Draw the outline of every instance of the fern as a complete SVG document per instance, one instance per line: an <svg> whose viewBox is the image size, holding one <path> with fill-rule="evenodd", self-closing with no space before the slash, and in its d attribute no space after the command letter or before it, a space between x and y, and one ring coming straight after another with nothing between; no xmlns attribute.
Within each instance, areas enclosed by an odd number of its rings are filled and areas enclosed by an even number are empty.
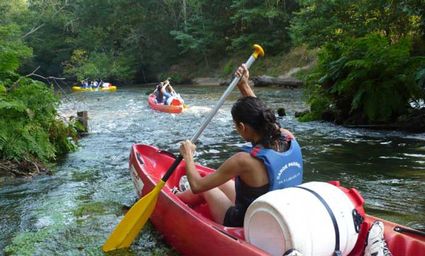
<svg viewBox="0 0 425 256"><path fill-rule="evenodd" d="M59 102L52 89L40 82L26 78L22 78L16 88L12 88L5 94L0 96L0 116L2 116L0 123L0 159L5 159L19 161L25 160L29 161L38 160L45 164L56 159L57 154L64 154L77 148L73 141L68 139L70 137L76 138L76 131L74 127L66 125L63 121L57 119L57 113L56 108Z"/></svg>
<svg viewBox="0 0 425 256"><path fill-rule="evenodd" d="M320 97L326 96L332 101L326 109L320 108L311 109L314 111L326 111L332 105L341 116L346 118L355 115L366 118L364 122L389 122L408 111L410 101L425 96L424 90L420 88L425 81L425 72L423 68L425 64L425 58L409 56L412 46L410 38L404 38L395 43L390 43L385 37L375 34L371 34L365 37L354 39L350 38L340 43L328 45L319 53L319 65L307 81L310 98L309 102L312 108L314 103L320 101ZM315 83L318 88L312 88ZM314 115L319 117L319 112Z"/></svg>

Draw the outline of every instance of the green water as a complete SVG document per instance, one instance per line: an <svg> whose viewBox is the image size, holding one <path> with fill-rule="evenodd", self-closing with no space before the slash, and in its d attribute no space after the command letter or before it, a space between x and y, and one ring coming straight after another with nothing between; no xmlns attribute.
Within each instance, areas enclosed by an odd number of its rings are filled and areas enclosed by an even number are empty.
<svg viewBox="0 0 425 256"><path fill-rule="evenodd" d="M79 151L70 154L57 165L52 176L41 176L30 179L11 180L0 183L0 251L7 255L103 255L100 247L122 217L125 207L131 205L137 199L128 170L128 155L132 143L141 143L153 145L176 153L180 141L191 137L224 91L224 87L176 87L191 108L179 115L164 114L149 109L146 98L151 88L141 87L124 87L113 93L69 93L61 107L62 113L73 114L77 111L88 110L90 135L81 139ZM380 132L369 130L348 129L321 122L299 123L293 114L306 108L302 100L302 91L276 88L257 88L256 93L275 109L285 107L288 116L280 120L282 125L295 133L303 149L305 181L317 181L340 180L344 186L357 188L366 200L366 212L414 228L425 229L425 134L411 134L396 132ZM215 168L226 158L237 151L242 140L233 129L230 113L230 106L239 95L235 92L229 98L199 139L197 162ZM110 255L177 255L148 224L130 249L116 252Z"/></svg>

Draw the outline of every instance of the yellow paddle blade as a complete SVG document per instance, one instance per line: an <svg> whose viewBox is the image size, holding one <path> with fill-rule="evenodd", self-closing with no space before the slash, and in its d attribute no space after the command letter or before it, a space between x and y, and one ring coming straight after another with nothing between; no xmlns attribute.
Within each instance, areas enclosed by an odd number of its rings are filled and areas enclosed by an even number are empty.
<svg viewBox="0 0 425 256"><path fill-rule="evenodd" d="M157 200L160 192L165 183L164 181L160 180L153 190L143 197L135 204L129 210L124 217L116 227L112 233L102 247L102 251L106 252L118 249L125 248L129 247L140 231L142 229L154 210L156 205Z"/></svg>

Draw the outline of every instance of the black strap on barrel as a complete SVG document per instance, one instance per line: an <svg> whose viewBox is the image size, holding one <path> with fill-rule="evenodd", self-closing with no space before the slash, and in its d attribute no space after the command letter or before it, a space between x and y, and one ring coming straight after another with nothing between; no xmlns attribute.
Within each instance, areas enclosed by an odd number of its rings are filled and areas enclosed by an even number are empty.
<svg viewBox="0 0 425 256"><path fill-rule="evenodd" d="M319 201L323 204L327 211L332 221L335 233L335 250L333 255L335 256L339 256L342 255L340 249L340 235L338 226L335 215L334 214L330 207L324 199L316 192L310 189L303 187L299 186L296 188L300 188L305 190L311 193L319 199Z"/></svg>

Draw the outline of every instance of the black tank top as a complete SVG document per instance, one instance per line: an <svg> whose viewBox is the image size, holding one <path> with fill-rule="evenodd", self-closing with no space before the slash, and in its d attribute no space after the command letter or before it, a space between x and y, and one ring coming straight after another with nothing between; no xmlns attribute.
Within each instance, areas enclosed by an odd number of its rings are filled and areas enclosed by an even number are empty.
<svg viewBox="0 0 425 256"><path fill-rule="evenodd" d="M246 184L241 180L239 176L235 178L235 187L236 195L235 206L239 209L243 211L244 214L245 212L248 207L255 199L269 191L269 185L268 183L260 187L251 187Z"/></svg>

